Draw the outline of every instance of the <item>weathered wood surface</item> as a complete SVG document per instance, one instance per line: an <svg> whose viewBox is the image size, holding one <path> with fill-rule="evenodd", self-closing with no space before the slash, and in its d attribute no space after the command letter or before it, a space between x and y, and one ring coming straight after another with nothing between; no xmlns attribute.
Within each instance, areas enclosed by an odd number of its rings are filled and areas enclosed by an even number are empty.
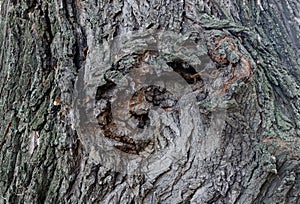
<svg viewBox="0 0 300 204"><path fill-rule="evenodd" d="M300 57L300 3L296 0L240 1L236 0L154 1L86 1L56 0L34 1L1 0L0 37L0 109L0 203L244 203L300 203L300 172L299 168L300 128ZM122 119L136 126L137 134L123 127ZM134 92L126 95L128 87L120 85L126 81L135 87ZM155 87L164 80L166 90ZM162 72L163 78L149 74ZM132 105L125 107L127 100ZM207 69L203 70L203 63Z"/></svg>

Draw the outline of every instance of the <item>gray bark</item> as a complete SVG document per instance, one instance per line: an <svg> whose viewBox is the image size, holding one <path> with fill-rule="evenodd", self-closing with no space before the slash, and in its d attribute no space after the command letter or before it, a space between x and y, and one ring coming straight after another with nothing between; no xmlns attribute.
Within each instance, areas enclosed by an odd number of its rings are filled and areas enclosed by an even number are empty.
<svg viewBox="0 0 300 204"><path fill-rule="evenodd" d="M0 33L0 151L0 203L244 203L300 203L300 173L299 169L300 125L300 63L299 59L300 41L300 3L296 0L240 1L236 0L128 1L83 1L55 0L35 1L1 0Z"/></svg>

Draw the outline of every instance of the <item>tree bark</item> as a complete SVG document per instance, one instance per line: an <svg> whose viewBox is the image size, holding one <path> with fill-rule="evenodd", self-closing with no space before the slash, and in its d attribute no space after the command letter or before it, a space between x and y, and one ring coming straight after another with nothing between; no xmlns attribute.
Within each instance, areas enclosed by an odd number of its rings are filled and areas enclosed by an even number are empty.
<svg viewBox="0 0 300 204"><path fill-rule="evenodd" d="M300 51L300 3L296 0L258 0L240 1L236 0L128 1L112 1L100 0L90 1L52 0L38 1L0 0L1 5L0 30L0 109L0 203L244 203L300 203L300 138Z"/></svg>

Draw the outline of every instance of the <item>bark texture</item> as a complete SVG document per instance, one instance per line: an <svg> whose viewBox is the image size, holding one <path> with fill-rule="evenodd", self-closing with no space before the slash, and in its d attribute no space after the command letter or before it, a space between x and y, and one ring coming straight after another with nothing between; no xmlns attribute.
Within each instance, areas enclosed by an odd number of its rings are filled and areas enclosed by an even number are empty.
<svg viewBox="0 0 300 204"><path fill-rule="evenodd" d="M0 28L0 163L0 203L220 203L300 203L300 51L300 3L296 0L213 0L150 1L112 0L77 1L69 0L0 0L1 5ZM133 86L134 93L125 92ZM135 127L132 131L127 124Z"/></svg>

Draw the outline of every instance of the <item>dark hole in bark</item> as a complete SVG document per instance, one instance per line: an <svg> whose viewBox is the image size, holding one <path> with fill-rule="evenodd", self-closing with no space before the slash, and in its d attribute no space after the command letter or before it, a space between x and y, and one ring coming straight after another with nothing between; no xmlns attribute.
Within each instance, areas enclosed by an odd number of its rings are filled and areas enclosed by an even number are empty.
<svg viewBox="0 0 300 204"><path fill-rule="evenodd" d="M109 81L105 84L97 87L96 93L95 100L98 101L103 98L107 98L105 96L105 93L107 93L107 91L112 89L115 85L113 82L109 82Z"/></svg>
<svg viewBox="0 0 300 204"><path fill-rule="evenodd" d="M143 129L146 125L146 127L149 126L150 122L150 119L148 115L148 112L143 114L137 114L133 112L131 112L132 117L134 117L137 121L137 127Z"/></svg>
<svg viewBox="0 0 300 204"><path fill-rule="evenodd" d="M178 59L171 62L167 62L167 65L171 67L174 71L182 76L188 84L192 84L196 83L196 82L201 80L201 79L200 75L197 75L197 71L190 65L186 62L185 62L182 60Z"/></svg>

